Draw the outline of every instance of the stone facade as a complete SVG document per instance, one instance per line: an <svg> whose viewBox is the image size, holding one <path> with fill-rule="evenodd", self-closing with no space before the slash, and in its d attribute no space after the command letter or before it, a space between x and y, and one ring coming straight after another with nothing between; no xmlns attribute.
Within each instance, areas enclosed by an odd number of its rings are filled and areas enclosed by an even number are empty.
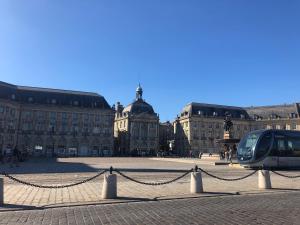
<svg viewBox="0 0 300 225"><path fill-rule="evenodd" d="M181 113L174 122L175 142L176 153L183 156L191 155L189 154L197 155L201 152L208 153L218 153L222 149L220 145L216 143L216 139L222 139L224 133L223 124L226 112L227 113L231 114L233 123L232 138L239 139L243 137L248 131L263 129L277 129L300 130L299 105L298 103L287 105L256 107L250 107L246 108L227 106L197 103L191 103L184 107Z"/></svg>
<svg viewBox="0 0 300 225"><path fill-rule="evenodd" d="M143 91L141 87L139 86L136 91L136 97L135 101L131 104L124 108L119 102L116 106L115 122L114 126L115 146L115 153L118 155L154 155L158 149L159 133L159 117L154 111L151 105L148 104L142 97Z"/></svg>
<svg viewBox="0 0 300 225"><path fill-rule="evenodd" d="M160 150L165 152L170 150L170 146L169 148L170 142L174 141L175 136L174 133L174 128L173 124L168 121L167 122L161 123L159 125L159 150Z"/></svg>
<svg viewBox="0 0 300 225"><path fill-rule="evenodd" d="M220 146L216 142L217 139L222 139L224 133L223 124L226 112L227 113L231 114L233 125L232 135L236 138L241 138L245 133L249 131L249 123L251 119L248 114L243 108L227 106L207 104L197 103L191 103L184 107L181 113L174 122L175 136L175 146L177 154L184 156L193 155L197 155L201 152L210 153L214 153L219 152Z"/></svg>
<svg viewBox="0 0 300 225"><path fill-rule="evenodd" d="M113 150L113 126L114 112L103 97L95 93L39 88L18 86L0 82L0 145L2 150L9 154L15 145L22 151L27 151L29 154L37 156L94 156L111 155Z"/></svg>

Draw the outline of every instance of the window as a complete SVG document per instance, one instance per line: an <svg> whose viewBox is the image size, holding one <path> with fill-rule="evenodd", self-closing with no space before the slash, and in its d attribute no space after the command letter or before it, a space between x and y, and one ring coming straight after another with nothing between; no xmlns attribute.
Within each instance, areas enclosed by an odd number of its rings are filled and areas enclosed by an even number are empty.
<svg viewBox="0 0 300 225"><path fill-rule="evenodd" d="M63 112L62 114L62 118L63 120L67 120L68 116L66 112Z"/></svg>
<svg viewBox="0 0 300 225"><path fill-rule="evenodd" d="M286 149L285 142L285 136L281 135L275 135L274 140L272 151L272 155L276 156L281 155L283 155Z"/></svg>
<svg viewBox="0 0 300 225"><path fill-rule="evenodd" d="M15 116L16 114L16 110L14 109L10 109L10 114L11 116Z"/></svg>
<svg viewBox="0 0 300 225"><path fill-rule="evenodd" d="M0 113L4 113L5 110L3 106L0 106Z"/></svg>
<svg viewBox="0 0 300 225"><path fill-rule="evenodd" d="M56 102L56 99L52 99L51 102L52 104L56 104L57 100Z"/></svg>
<svg viewBox="0 0 300 225"><path fill-rule="evenodd" d="M271 138L272 138L271 134L267 134L263 136L260 140L257 145L257 148L256 159L258 159L267 154L270 148L271 144Z"/></svg>
<svg viewBox="0 0 300 225"><path fill-rule="evenodd" d="M300 154L300 138L288 138L288 142L287 140L288 146L288 156L298 156L299 158Z"/></svg>
<svg viewBox="0 0 300 225"><path fill-rule="evenodd" d="M25 111L24 114L24 116L26 119L30 119L32 115L32 112L30 111Z"/></svg>
<svg viewBox="0 0 300 225"><path fill-rule="evenodd" d="M31 102L29 103L33 102L33 97L29 97L28 100L28 102Z"/></svg>

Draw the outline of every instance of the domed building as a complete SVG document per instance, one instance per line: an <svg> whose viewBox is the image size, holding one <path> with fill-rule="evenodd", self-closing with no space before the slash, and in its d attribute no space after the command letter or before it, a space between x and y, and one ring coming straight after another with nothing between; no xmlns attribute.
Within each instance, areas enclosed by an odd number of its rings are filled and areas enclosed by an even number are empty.
<svg viewBox="0 0 300 225"><path fill-rule="evenodd" d="M152 155L156 154L158 148L159 134L159 118L153 109L153 107L149 104L142 98L143 94L142 87L139 85L136 90L136 96L135 101L124 108L119 102L118 102L115 108L116 112L115 117L114 129L115 145L115 154L120 155L140 155L138 156Z"/></svg>

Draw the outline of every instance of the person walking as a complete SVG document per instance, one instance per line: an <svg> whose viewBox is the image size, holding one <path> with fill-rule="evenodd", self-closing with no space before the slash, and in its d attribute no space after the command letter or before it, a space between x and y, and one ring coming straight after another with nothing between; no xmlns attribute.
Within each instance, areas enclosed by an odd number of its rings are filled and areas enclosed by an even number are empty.
<svg viewBox="0 0 300 225"><path fill-rule="evenodd" d="M19 166L18 161L19 151L16 145L14 149L13 149L11 161L11 166L12 168L14 164L17 168Z"/></svg>
<svg viewBox="0 0 300 225"><path fill-rule="evenodd" d="M231 164L232 162L232 158L233 150L231 146L229 146L228 157Z"/></svg>
<svg viewBox="0 0 300 225"><path fill-rule="evenodd" d="M4 163L4 157L2 149L0 149L0 160L3 165Z"/></svg>

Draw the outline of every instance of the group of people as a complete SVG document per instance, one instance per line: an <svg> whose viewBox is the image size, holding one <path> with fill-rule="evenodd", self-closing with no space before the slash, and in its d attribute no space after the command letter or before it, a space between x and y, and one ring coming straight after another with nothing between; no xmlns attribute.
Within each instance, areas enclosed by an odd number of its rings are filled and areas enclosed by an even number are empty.
<svg viewBox="0 0 300 225"><path fill-rule="evenodd" d="M225 144L224 146L224 150L220 152L220 160L224 160L225 158L225 160L231 162L232 164L232 160L234 153L235 155L237 150L236 145L233 145L233 146Z"/></svg>
<svg viewBox="0 0 300 225"><path fill-rule="evenodd" d="M13 151L1 150L0 148L0 161L2 164L9 163L10 163L11 168L12 167L16 166L17 168L19 165L19 160L20 162L22 157L21 150L20 152L16 145L12 150Z"/></svg>

